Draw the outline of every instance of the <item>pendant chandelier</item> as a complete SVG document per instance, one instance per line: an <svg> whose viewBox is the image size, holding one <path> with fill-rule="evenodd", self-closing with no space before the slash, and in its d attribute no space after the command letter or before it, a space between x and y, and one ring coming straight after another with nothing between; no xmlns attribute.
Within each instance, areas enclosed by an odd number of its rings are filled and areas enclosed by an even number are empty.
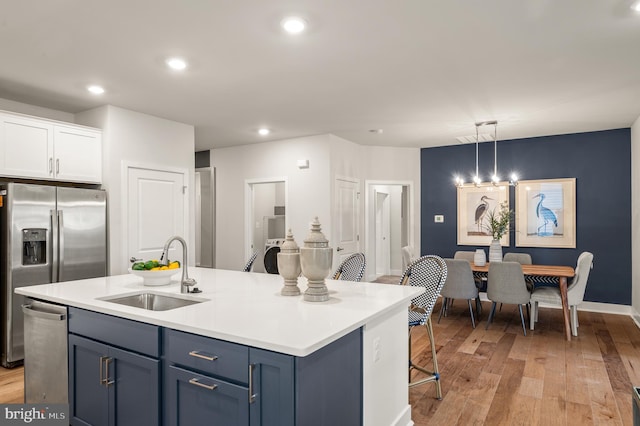
<svg viewBox="0 0 640 426"><path fill-rule="evenodd" d="M491 120L487 121L475 122L476 131L475 150L475 174L472 178L472 184L477 187L490 185L497 186L500 184L500 177L498 176L497 157L497 127L498 123L497 120ZM478 153L479 141L479 128L483 126L494 126L493 143L494 141L494 166L493 175L488 183L483 183L479 173ZM513 172L508 183L511 186L516 186L518 181L518 176ZM465 185L464 179L457 176L455 180L456 182L456 186L461 187Z"/></svg>

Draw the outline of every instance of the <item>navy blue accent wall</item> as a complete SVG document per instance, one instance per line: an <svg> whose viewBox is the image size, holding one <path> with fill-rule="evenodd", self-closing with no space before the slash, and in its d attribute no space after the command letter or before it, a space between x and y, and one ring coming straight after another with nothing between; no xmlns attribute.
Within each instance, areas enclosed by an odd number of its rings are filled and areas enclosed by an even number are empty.
<svg viewBox="0 0 640 426"><path fill-rule="evenodd" d="M591 251L594 255L594 268L591 272L584 299L589 301L631 305L632 290L631 269L631 129L615 130L502 141L498 142L498 172L504 178L515 170L520 179L528 180L575 177L576 181L576 249L558 249L515 247L515 233L510 234L510 247L503 247L503 252L513 251L530 253L535 264L575 265L581 251ZM458 173L468 181L475 172L475 144L461 145L421 149L421 254L435 254L451 258L456 250L476 250L474 246L457 246L457 199L454 177ZM479 173L486 182L493 171L493 142L479 144ZM510 187L510 206L515 209L515 189ZM445 223L434 223L435 214L445 215Z"/></svg>

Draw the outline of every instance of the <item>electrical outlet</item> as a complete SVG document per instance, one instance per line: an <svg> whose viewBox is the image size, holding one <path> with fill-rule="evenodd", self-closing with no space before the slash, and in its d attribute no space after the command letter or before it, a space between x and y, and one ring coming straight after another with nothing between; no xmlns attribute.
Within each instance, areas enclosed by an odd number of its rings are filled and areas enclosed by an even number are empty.
<svg viewBox="0 0 640 426"><path fill-rule="evenodd" d="M437 223L444 223L444 215L435 215L434 218L434 222Z"/></svg>

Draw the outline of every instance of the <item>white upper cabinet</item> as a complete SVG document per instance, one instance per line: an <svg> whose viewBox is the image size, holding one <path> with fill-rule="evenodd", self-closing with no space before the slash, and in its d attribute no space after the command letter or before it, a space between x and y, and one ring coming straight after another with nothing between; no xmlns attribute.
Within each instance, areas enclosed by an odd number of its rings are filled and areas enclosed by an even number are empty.
<svg viewBox="0 0 640 426"><path fill-rule="evenodd" d="M100 183L102 180L102 143L101 132L90 130L83 128L78 128L55 125L54 130L55 174L56 179L66 181Z"/></svg>
<svg viewBox="0 0 640 426"><path fill-rule="evenodd" d="M53 124L49 122L16 116L0 115L2 119L0 123L0 174L9 176L26 177L45 179L53 179Z"/></svg>
<svg viewBox="0 0 640 426"><path fill-rule="evenodd" d="M33 117L0 113L0 176L66 181L70 182L101 183L102 179L102 134L100 130L46 120Z"/></svg>

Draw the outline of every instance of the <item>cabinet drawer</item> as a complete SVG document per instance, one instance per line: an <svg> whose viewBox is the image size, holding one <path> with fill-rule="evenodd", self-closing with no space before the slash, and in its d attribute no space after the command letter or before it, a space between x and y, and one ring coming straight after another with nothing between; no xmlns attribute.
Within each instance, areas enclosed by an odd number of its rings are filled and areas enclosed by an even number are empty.
<svg viewBox="0 0 640 426"><path fill-rule="evenodd" d="M158 358L160 354L160 328L157 326L76 308L69 307L69 332L87 337L132 351Z"/></svg>
<svg viewBox="0 0 640 426"><path fill-rule="evenodd" d="M165 380L165 386L167 398L165 405L165 414L164 424L168 426L181 425L226 425L249 426L249 391L247 387L240 386L173 366L167 369Z"/></svg>
<svg viewBox="0 0 640 426"><path fill-rule="evenodd" d="M204 337L169 329L164 329L164 353L167 360L173 363L220 377L243 383L248 383L249 353L249 348L244 346L211 338Z"/></svg>

